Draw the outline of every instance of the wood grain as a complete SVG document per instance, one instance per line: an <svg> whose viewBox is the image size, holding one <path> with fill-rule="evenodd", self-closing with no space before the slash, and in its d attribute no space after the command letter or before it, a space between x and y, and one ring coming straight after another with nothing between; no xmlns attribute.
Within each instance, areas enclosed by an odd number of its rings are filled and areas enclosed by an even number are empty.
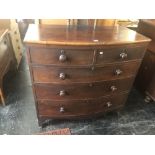
<svg viewBox="0 0 155 155"><path fill-rule="evenodd" d="M90 45L88 46L95 45L107 45L126 44L130 44L146 42L150 41L150 39L144 36L124 27L114 26L97 27L94 31L94 27L84 26L80 26L76 27L74 26L69 27L65 25L40 25L30 24L28 30L24 39L24 42L28 44L28 43L43 44L64 45L72 45L76 46Z"/></svg>

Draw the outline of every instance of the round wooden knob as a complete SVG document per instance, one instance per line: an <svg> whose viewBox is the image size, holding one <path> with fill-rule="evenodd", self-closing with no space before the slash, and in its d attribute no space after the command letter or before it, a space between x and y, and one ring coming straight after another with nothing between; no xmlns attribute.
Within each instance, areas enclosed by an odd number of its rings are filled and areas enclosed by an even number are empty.
<svg viewBox="0 0 155 155"><path fill-rule="evenodd" d="M118 75L122 74L122 71L120 69L116 69L115 74Z"/></svg>
<svg viewBox="0 0 155 155"><path fill-rule="evenodd" d="M59 110L62 114L64 111L64 107L60 107L60 110Z"/></svg>
<svg viewBox="0 0 155 155"><path fill-rule="evenodd" d="M120 56L122 59L127 58L127 54L125 53L121 53Z"/></svg>
<svg viewBox="0 0 155 155"><path fill-rule="evenodd" d="M61 54L59 57L59 61L61 62L65 62L67 58L65 54Z"/></svg>
<svg viewBox="0 0 155 155"><path fill-rule="evenodd" d="M93 67L92 65L91 70L94 71L95 69L94 65Z"/></svg>
<svg viewBox="0 0 155 155"><path fill-rule="evenodd" d="M60 73L59 76L60 79L63 80L67 77L66 76L65 73Z"/></svg>
<svg viewBox="0 0 155 155"><path fill-rule="evenodd" d="M59 94L61 96L65 96L66 94L67 93L63 90L61 90Z"/></svg>
<svg viewBox="0 0 155 155"><path fill-rule="evenodd" d="M106 103L107 107L111 107L112 105L112 103L110 102L108 102Z"/></svg>
<svg viewBox="0 0 155 155"><path fill-rule="evenodd" d="M117 90L116 86L111 86L111 89L113 92Z"/></svg>
<svg viewBox="0 0 155 155"><path fill-rule="evenodd" d="M91 83L89 83L89 87L93 87L93 84Z"/></svg>

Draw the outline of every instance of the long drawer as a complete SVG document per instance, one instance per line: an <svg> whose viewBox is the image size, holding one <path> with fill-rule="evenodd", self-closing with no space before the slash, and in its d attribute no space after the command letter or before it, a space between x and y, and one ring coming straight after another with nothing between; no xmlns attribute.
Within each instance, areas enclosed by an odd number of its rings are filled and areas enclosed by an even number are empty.
<svg viewBox="0 0 155 155"><path fill-rule="evenodd" d="M98 113L102 113L106 111L110 111L115 109L123 105L125 102L127 98L127 94L120 94L109 97L106 97L98 98L91 100L78 100L70 101L72 100L65 101L47 100L38 100L38 108L39 116L45 117L58 118L63 118L71 116L76 116L89 115L93 115Z"/></svg>
<svg viewBox="0 0 155 155"><path fill-rule="evenodd" d="M113 80L115 79L128 77L134 75L139 67L140 63L139 61L137 61L130 63L131 62L125 63L123 63L115 65L107 65L103 67L99 67L79 68L68 68L64 67L58 68L60 67L42 66L30 66L32 67L33 77L34 83L58 83L62 84L68 82L89 82L107 80Z"/></svg>
<svg viewBox="0 0 155 155"><path fill-rule="evenodd" d="M122 46L116 47L118 46L109 48L101 49L76 49L70 49L56 48L58 49L53 48L35 47L31 47L30 50L30 59L31 63L38 64L50 64L55 65L64 66L73 65L71 66L78 65L80 66L85 65L89 65L93 63L100 64L110 63L119 62L123 62L131 60L142 59L142 56L143 58L145 48L140 46L126 47Z"/></svg>
<svg viewBox="0 0 155 155"><path fill-rule="evenodd" d="M45 84L35 84L34 86L37 98L38 99L50 99L57 100L82 99L92 98L104 96L109 95L113 95L124 91L128 91L131 87L134 79L134 77L129 77L131 78L115 80L111 81L107 81L91 83L69 84L61 84L63 85L57 84L49 84L51 85Z"/></svg>

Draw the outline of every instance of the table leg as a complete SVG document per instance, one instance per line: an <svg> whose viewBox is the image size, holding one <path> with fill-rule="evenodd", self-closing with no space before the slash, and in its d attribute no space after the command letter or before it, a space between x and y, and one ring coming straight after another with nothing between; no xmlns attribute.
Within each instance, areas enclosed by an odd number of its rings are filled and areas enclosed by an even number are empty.
<svg viewBox="0 0 155 155"><path fill-rule="evenodd" d="M1 87L0 89L0 95L1 101L3 105L4 107L5 105L4 97Z"/></svg>

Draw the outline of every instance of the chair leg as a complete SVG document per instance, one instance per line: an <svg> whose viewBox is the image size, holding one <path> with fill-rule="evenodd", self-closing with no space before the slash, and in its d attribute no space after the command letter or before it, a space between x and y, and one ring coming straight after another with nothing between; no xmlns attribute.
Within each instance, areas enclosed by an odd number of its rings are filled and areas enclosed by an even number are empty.
<svg viewBox="0 0 155 155"><path fill-rule="evenodd" d="M1 101L3 105L4 107L5 105L5 103L3 93L1 87L0 90L0 95Z"/></svg>

